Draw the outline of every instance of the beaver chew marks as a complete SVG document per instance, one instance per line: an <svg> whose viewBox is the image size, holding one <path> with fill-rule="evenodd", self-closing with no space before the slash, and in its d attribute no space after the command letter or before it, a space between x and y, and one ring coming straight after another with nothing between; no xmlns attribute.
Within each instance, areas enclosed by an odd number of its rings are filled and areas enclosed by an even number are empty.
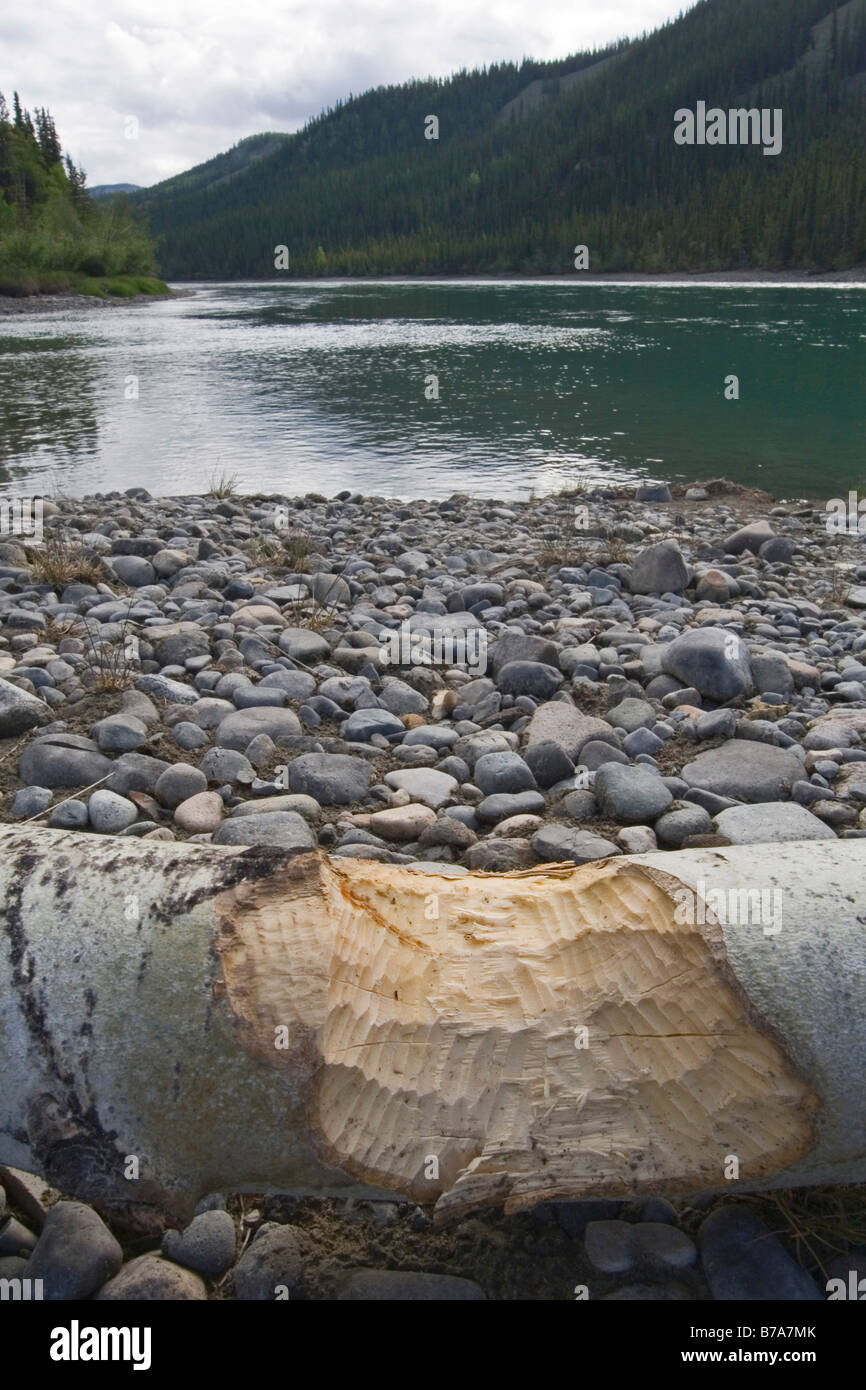
<svg viewBox="0 0 866 1390"><path fill-rule="evenodd" d="M424 1202L438 1198L437 1213L449 1215L496 1203L511 1211L545 1200L657 1190L695 1191L724 1185L727 1156L737 1156L741 1177L754 1180L791 1164L810 1148L816 1098L744 1003L729 971L719 927L681 924L677 911L679 879L646 867L605 862L576 870L447 879L368 861L330 863L310 854L267 879L230 888L217 899L224 984L247 1046L295 1074L322 1157L358 1177Z"/></svg>

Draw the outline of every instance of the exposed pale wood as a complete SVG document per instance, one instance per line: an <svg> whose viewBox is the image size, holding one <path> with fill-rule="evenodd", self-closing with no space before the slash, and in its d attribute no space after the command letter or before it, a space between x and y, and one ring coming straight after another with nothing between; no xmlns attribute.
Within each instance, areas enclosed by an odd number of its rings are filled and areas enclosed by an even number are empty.
<svg viewBox="0 0 866 1390"><path fill-rule="evenodd" d="M419 1200L440 1198L440 1210L503 1201L510 1210L554 1197L684 1187L693 1190L722 1181L728 1154L756 1179L790 1163L810 1145L815 1099L773 1040L755 1027L727 969L718 928L676 925L674 891L680 884L661 873L611 861L568 873L435 879L379 863L333 861L329 871L313 860L307 884L276 878L234 889L215 904L227 931L218 944L232 1008L244 1022L247 1041L278 1066L310 1066L311 1122L331 1161L378 1185L396 1188ZM274 1052L274 1029L283 1023L297 1041L291 1052ZM435 885L439 921L426 919Z"/></svg>
<svg viewBox="0 0 866 1390"><path fill-rule="evenodd" d="M65 834L30 828L0 830L0 895L5 942L0 954L0 1160L38 1169L69 1193L106 1204L159 1204L180 1212L212 1188L384 1189L436 1204L443 1217L493 1203L516 1209L550 1198L725 1189L727 1160L737 1158L741 1187L866 1178L863 1089L849 1083L866 1056L866 846L857 841L658 854L506 876L447 877L369 862ZM676 905L707 886L740 891L765 874L786 886L786 921L778 937L716 921L682 925ZM128 1155L140 1157L140 1178L123 1177ZM130 894L139 916L128 921Z"/></svg>

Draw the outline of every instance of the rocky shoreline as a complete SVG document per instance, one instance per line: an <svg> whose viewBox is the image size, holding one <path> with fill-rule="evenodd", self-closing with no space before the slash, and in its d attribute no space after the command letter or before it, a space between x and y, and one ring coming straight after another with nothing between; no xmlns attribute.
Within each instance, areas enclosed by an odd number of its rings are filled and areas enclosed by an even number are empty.
<svg viewBox="0 0 866 1390"><path fill-rule="evenodd" d="M144 490L43 503L43 541L8 535L0 544L0 818L88 833L325 851L340 858L423 865L439 875L520 870L661 849L866 835L866 554L860 534L830 534L824 504L786 503L721 482L693 488L585 491L506 505L457 495L444 502L408 502L343 492L337 498L233 495L153 498ZM26 1267L0 1231L0 1277L54 1277L71 1250L103 1252L68 1297L273 1297L278 1283L293 1297L573 1297L579 1283L595 1298L823 1298L830 1261L802 1267L779 1240L764 1239L753 1256L760 1202L671 1205L663 1200L553 1203L506 1219L495 1213L438 1234L424 1210L398 1201L333 1203L274 1194L257 1202L218 1194L186 1234L109 1232L91 1209L61 1202L49 1219L27 1203L24 1179L6 1176L7 1195L27 1253L46 1230ZM469 1280L471 1287L424 1282L446 1274ZM532 1292L532 1261L549 1267ZM845 1269L864 1257L854 1240Z"/></svg>

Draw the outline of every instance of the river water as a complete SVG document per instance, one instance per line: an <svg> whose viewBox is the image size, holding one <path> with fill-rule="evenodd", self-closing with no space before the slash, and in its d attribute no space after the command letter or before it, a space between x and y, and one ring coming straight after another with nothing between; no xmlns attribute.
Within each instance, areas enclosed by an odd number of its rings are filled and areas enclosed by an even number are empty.
<svg viewBox="0 0 866 1390"><path fill-rule="evenodd" d="M572 281L323 281L188 286L189 294L175 300L0 316L0 491L9 495L60 492L73 496L144 485L154 494L204 492L217 475L234 477L240 494L356 491L406 497L444 497L456 491L514 500L583 483L728 477L786 498L842 496L866 484L866 286L583 283Z"/></svg>

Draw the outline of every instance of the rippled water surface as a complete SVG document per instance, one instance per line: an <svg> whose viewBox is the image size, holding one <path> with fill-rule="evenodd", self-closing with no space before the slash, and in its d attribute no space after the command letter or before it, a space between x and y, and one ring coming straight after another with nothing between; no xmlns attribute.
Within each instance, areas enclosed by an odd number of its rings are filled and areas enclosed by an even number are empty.
<svg viewBox="0 0 866 1390"><path fill-rule="evenodd" d="M0 317L0 491L84 493L145 485L155 494L205 491L215 473L236 474L239 492L335 492L343 488L399 496L446 496L455 490L510 499L552 491L580 480L703 479L724 475L783 496L835 496L866 483L866 288L526 282L406 282L390 281L209 285L173 301ZM739 377L740 400L725 400L725 378Z"/></svg>

